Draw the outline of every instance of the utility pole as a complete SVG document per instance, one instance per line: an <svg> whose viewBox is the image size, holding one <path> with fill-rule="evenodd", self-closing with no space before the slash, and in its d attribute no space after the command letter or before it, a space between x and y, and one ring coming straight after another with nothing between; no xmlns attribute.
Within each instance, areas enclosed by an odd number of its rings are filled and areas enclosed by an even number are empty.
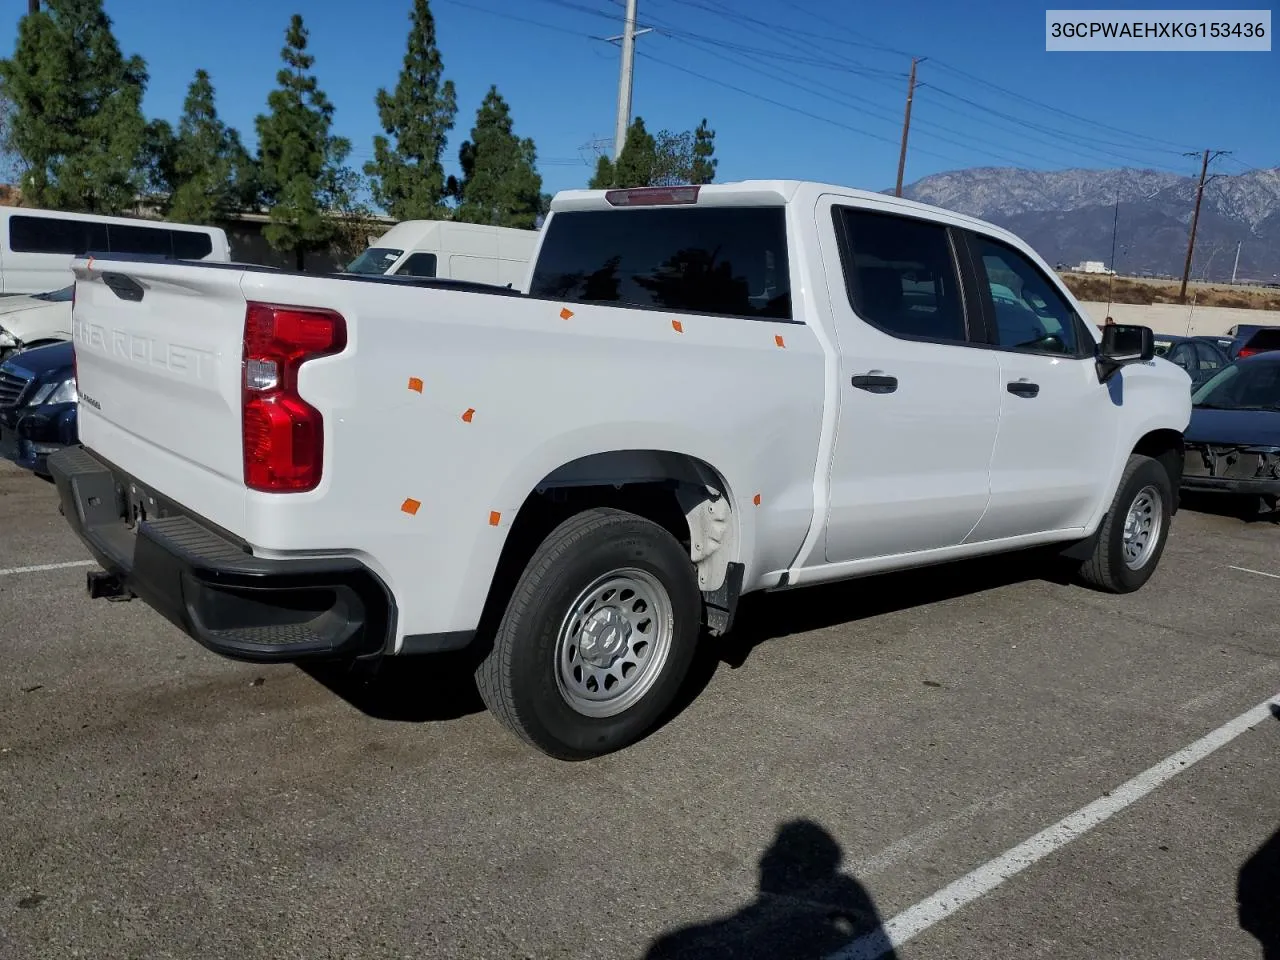
<svg viewBox="0 0 1280 960"><path fill-rule="evenodd" d="M621 60L614 151L615 163L622 152L631 116L634 53L636 32L637 0L627 0L624 30L621 39Z"/></svg>
<svg viewBox="0 0 1280 960"><path fill-rule="evenodd" d="M1242 241L1239 241L1237 247L1237 251L1233 268L1231 283L1234 284L1236 283L1239 260L1242 245Z"/></svg>
<svg viewBox="0 0 1280 960"><path fill-rule="evenodd" d="M895 196L901 198L906 157L909 130L913 99L916 82L917 64L923 59L913 57L910 70L901 143L900 154L895 192Z"/></svg>
<svg viewBox="0 0 1280 960"><path fill-rule="evenodd" d="M28 13L33 14L38 13L40 8L40 0L28 0Z"/></svg>
<svg viewBox="0 0 1280 960"><path fill-rule="evenodd" d="M1207 149L1203 152L1202 165L1191 224L1188 247L1184 267L1178 303L1185 304L1187 286L1191 269L1199 214L1206 181L1208 166L1212 159L1229 152L1221 150L1213 151ZM1189 153L1185 156L1195 156Z"/></svg>

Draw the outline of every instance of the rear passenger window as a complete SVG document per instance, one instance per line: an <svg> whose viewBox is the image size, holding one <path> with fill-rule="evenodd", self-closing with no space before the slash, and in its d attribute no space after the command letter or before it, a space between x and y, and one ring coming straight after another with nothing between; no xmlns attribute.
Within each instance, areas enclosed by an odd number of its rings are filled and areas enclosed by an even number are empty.
<svg viewBox="0 0 1280 960"><path fill-rule="evenodd" d="M966 340L966 325L957 272L945 226L893 215L840 207L836 216L841 220L847 245L844 265L847 290L853 309L861 319L886 333L902 338L960 342Z"/></svg>
<svg viewBox="0 0 1280 960"><path fill-rule="evenodd" d="M405 263L396 271L396 275L426 278L434 278L437 274L437 258L435 254L429 253L415 253L406 259Z"/></svg>
<svg viewBox="0 0 1280 960"><path fill-rule="evenodd" d="M1075 311L1030 259L1012 248L985 237L972 234L972 244L981 275L980 280L989 292L994 311L998 346L1038 353L1076 355L1079 345L1079 329Z"/></svg>
<svg viewBox="0 0 1280 960"><path fill-rule="evenodd" d="M9 245L12 252L82 255L89 251L108 252L107 230L104 224L68 218L42 217L14 215L9 220Z"/></svg>
<svg viewBox="0 0 1280 960"><path fill-rule="evenodd" d="M172 232L167 229L111 224L108 227L108 238L111 252L119 253L173 256Z"/></svg>
<svg viewBox="0 0 1280 960"><path fill-rule="evenodd" d="M173 251L173 256L178 259L202 259L210 255L213 249L212 238L207 234L199 232L186 230L175 230L171 232Z"/></svg>
<svg viewBox="0 0 1280 960"><path fill-rule="evenodd" d="M1195 344L1199 359L1198 367L1201 371L1216 370L1223 366L1223 356L1219 350L1207 342L1198 342Z"/></svg>
<svg viewBox="0 0 1280 960"><path fill-rule="evenodd" d="M530 294L555 300L605 303L706 314L777 319L792 319L784 208L691 206L559 212L552 215L537 259Z"/></svg>

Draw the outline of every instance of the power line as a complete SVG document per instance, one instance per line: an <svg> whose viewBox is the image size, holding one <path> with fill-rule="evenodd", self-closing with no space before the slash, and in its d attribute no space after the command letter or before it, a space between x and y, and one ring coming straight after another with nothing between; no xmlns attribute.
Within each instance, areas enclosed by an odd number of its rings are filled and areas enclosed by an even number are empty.
<svg viewBox="0 0 1280 960"><path fill-rule="evenodd" d="M898 142L889 137L877 134L854 126L754 92L719 79L657 57L645 51L638 51L637 55L708 82L800 115L876 140L896 146ZM919 149L919 151L951 162L962 163L967 162L935 151Z"/></svg>
<svg viewBox="0 0 1280 960"><path fill-rule="evenodd" d="M867 38L856 42L797 29L792 25L762 20L729 10L715 0L711 0L718 9L698 0L685 0L684 7L692 6L739 23L752 23L766 28L774 34L787 34L840 43L852 43L857 46L908 57L916 55L874 40L833 19L786 0L779 0L786 6L853 36ZM1016 91L1003 87L935 58L936 65L952 73L993 89L1039 108L1086 125L1122 134L1130 141L1138 139L1162 145L1158 147L1139 147L1131 143L1120 144L1113 141L1099 141L1113 145L1169 154L1182 153L1187 146L1144 134L1140 134L1071 113L1060 108L1034 100ZM1043 124L1036 124L1039 128L1063 138L1079 138L1083 134L1053 128ZM974 104L981 109L991 109L979 104ZM1144 162L1129 158L1129 162Z"/></svg>

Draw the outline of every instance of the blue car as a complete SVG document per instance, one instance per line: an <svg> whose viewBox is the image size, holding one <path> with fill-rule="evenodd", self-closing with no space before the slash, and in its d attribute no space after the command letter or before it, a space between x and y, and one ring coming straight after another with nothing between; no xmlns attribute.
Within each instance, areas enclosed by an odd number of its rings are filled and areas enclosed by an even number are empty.
<svg viewBox="0 0 1280 960"><path fill-rule="evenodd" d="M74 371L74 350L71 342L60 342L21 351L0 364L0 456L30 470L45 479L51 479L46 468L46 458L50 453L77 442L77 392Z"/></svg>
<svg viewBox="0 0 1280 960"><path fill-rule="evenodd" d="M1182 490L1190 492L1209 492L1260 499L1273 510L1280 495L1280 351L1268 351L1234 361L1201 386L1192 396L1193 413L1185 435L1185 452Z"/></svg>
<svg viewBox="0 0 1280 960"><path fill-rule="evenodd" d="M1156 354L1183 368L1191 378L1193 390L1203 384L1231 362L1226 350L1217 338L1205 336L1185 336L1157 334L1155 338L1155 350Z"/></svg>

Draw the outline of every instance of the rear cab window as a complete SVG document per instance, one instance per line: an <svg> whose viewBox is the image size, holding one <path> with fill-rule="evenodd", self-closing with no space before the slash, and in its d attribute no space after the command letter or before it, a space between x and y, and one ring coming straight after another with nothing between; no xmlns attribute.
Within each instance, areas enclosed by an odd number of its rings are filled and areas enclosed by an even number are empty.
<svg viewBox="0 0 1280 960"><path fill-rule="evenodd" d="M690 206L556 212L549 221L531 282L530 295L569 302L610 304L623 307L772 320L793 320L784 206Z"/></svg>

